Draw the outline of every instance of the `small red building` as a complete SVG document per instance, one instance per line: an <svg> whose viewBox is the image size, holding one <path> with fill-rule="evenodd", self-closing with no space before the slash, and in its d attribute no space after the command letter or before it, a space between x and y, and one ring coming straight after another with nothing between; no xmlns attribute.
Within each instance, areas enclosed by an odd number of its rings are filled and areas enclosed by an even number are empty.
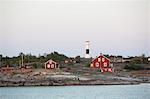
<svg viewBox="0 0 150 99"><path fill-rule="evenodd" d="M110 66L110 60L102 54L99 55L101 56L99 56L93 60L92 61L90 67L96 68L100 68L101 72L113 72L113 68L114 67Z"/></svg>
<svg viewBox="0 0 150 99"><path fill-rule="evenodd" d="M1 66L0 71L5 72L6 70L6 72L10 71L10 72L14 70L14 67L8 65L4 67L2 67Z"/></svg>
<svg viewBox="0 0 150 99"><path fill-rule="evenodd" d="M50 59L50 61L49 59L46 63L45 61L45 69L54 69L59 68L59 67L58 63Z"/></svg>

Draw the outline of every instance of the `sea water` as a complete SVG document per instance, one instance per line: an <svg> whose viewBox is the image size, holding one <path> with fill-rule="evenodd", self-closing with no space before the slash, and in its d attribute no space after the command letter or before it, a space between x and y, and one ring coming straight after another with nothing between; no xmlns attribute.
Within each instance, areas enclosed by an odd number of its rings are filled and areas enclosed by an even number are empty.
<svg viewBox="0 0 150 99"><path fill-rule="evenodd" d="M55 86L37 87L0 87L0 99L150 99L150 84L141 84L139 85L111 85L103 86L105 85L87 86Z"/></svg>

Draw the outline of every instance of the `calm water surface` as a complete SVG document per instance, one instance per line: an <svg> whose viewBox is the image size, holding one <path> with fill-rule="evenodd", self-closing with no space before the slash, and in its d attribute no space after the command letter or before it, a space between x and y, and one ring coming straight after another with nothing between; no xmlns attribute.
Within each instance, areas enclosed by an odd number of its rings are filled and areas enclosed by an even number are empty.
<svg viewBox="0 0 150 99"><path fill-rule="evenodd" d="M0 87L0 99L150 99L150 84L141 84L139 85L118 85L100 86L64 86L42 87Z"/></svg>

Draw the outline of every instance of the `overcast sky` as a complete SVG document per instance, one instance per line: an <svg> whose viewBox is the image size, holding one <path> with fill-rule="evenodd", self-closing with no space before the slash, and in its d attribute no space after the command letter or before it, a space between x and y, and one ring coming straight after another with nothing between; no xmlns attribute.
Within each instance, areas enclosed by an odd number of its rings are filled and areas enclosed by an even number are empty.
<svg viewBox="0 0 150 99"><path fill-rule="evenodd" d="M15 56L22 52L26 53L31 53L36 55L45 53L49 53L53 51L57 51L64 54L68 56L74 56L78 55L85 56L85 41L87 40L91 41L90 52L91 56L95 57L100 53L118 55L128 56L145 54L150 56L149 50L150 52L150 41L147 40L150 39L150 4L149 0L94 0L96 1L88 0L70 0L72 1L60 0L55 1L53 0L0 0L0 53L4 55L11 56Z"/></svg>

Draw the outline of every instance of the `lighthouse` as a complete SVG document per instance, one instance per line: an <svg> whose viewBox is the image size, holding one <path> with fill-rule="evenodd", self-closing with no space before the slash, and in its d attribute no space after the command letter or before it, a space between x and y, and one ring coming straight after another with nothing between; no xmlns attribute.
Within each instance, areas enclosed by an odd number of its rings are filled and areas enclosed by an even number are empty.
<svg viewBox="0 0 150 99"><path fill-rule="evenodd" d="M89 51L90 41L86 41L86 51L85 58L90 58L89 53Z"/></svg>

